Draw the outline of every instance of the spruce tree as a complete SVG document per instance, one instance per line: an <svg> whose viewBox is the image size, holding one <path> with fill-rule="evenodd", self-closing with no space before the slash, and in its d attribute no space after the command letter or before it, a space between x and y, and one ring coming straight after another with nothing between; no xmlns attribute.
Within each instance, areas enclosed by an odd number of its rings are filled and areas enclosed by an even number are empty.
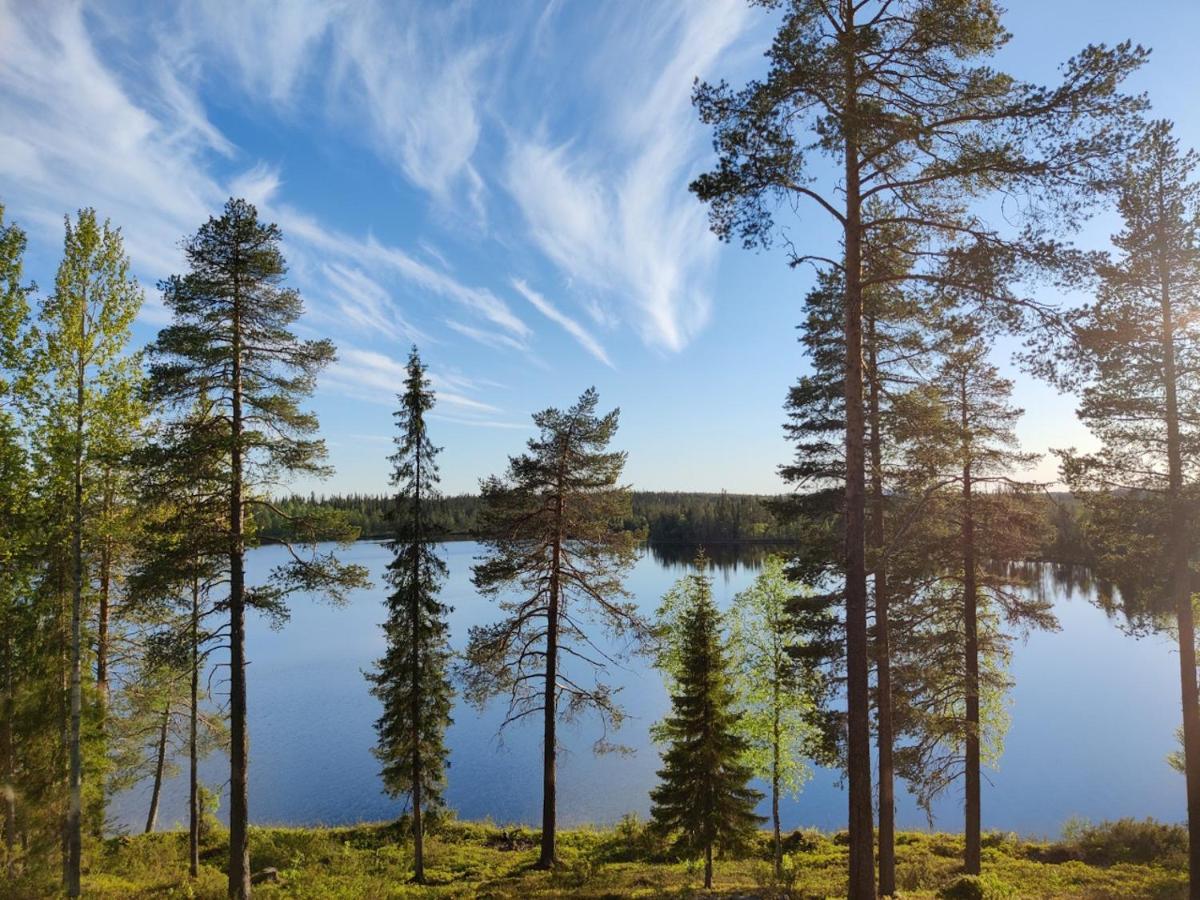
<svg viewBox="0 0 1200 900"><path fill-rule="evenodd" d="M982 855L981 768L990 746L994 760L1004 728L1003 697L1009 683L1003 669L1008 657L1012 629L1058 628L1047 600L1029 593L1024 571L1007 564L1031 557L1043 543L1046 524L1042 510L1018 475L1036 461L1036 455L1022 452L1014 428L1023 411L1011 404L1012 383L1001 376L989 357L990 346L972 320L953 321L934 380L906 397L899 413L904 423L899 439L907 451L907 476L897 487L921 522L898 554L896 569L925 586L906 602L899 691L906 697L899 710L908 741L901 753L901 769L923 805L960 776L963 780L965 833L964 870L979 875Z"/></svg>
<svg viewBox="0 0 1200 900"><path fill-rule="evenodd" d="M350 589L366 584L362 568L339 563L334 553L318 554L315 545L320 540L351 540L355 534L336 515L318 511L286 516L288 562L274 570L265 584L247 586L244 553L255 540L248 512L261 505L272 506L266 493L285 477L326 475L324 442L314 436L319 423L299 405L312 392L318 372L335 357L334 346L327 340L298 340L290 329L303 312L299 292L282 284L287 268L280 249L281 233L276 225L260 222L254 205L230 198L220 216L211 218L182 247L190 269L161 283L165 304L173 312L173 323L161 331L152 349L152 398L185 413L203 396L214 404L215 415L229 427L217 440L227 467L221 494L226 504L225 536L229 586L230 797L229 894L240 899L251 896L248 841L248 757L245 616L247 607L285 618L287 596L294 591L314 592L340 603Z"/></svg>
<svg viewBox="0 0 1200 900"><path fill-rule="evenodd" d="M763 820L754 812L763 795L748 786L754 772L745 759L751 746L740 731L729 653L723 639L721 617L712 598L710 578L704 573L705 561L702 555L696 561L697 572L682 577L664 604L660 624L664 646L659 663L668 676L672 710L664 721L655 726L655 739L668 745L662 756L663 767L658 773L661 783L651 791L653 826L660 833L671 836L673 849L690 858L704 856L704 888L712 889L713 851L744 848Z"/></svg>
<svg viewBox="0 0 1200 900"><path fill-rule="evenodd" d="M637 647L649 633L649 626L623 588L623 578L636 559L637 535L620 527L631 512L631 492L619 483L627 454L607 449L618 427L619 410L597 416L597 391L589 388L569 410L547 409L532 416L540 434L529 440L527 453L511 458L506 478L493 477L482 482L484 561L474 568L473 582L484 595L497 596L505 617L490 626L472 627L464 667L468 698L478 705L497 695L508 697L508 712L501 727L539 713L543 720L543 814L539 867L555 865L557 724L560 713L570 717L589 710L598 713L605 731L595 748L608 749L608 730L620 728L624 715L612 688L602 677L615 655L597 647L585 628L590 618L612 635ZM518 593L513 600L501 593L511 588Z"/></svg>
<svg viewBox="0 0 1200 900"><path fill-rule="evenodd" d="M442 807L448 751L444 741L454 694L448 678L449 645L446 618L451 609L437 598L448 571L433 542L438 533L429 511L439 495L437 453L427 433L426 415L436 401L415 345L408 360L406 382L395 417L398 428L392 482L398 488L392 513L394 530L387 578L393 589L388 599L387 650L369 677L373 693L383 704L383 713L375 724L379 740L374 752L383 765L384 786L392 796L405 795L411 799L415 882L424 883L424 812Z"/></svg>

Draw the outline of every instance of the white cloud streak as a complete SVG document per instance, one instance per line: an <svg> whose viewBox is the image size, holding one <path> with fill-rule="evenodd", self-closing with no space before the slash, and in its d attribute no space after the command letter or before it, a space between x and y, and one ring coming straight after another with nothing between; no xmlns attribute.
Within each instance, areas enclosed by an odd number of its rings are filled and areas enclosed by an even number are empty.
<svg viewBox="0 0 1200 900"><path fill-rule="evenodd" d="M711 304L710 284L718 245L708 230L705 210L688 193L687 184L707 154L704 129L697 124L690 102L691 79L705 73L746 28L749 18L743 0L719 0L709 3L666 3L638 8L638 15L615 26L608 42L597 41L595 59L622 59L623 72L596 129L555 140L546 136L542 125L512 140L504 182L524 216L533 243L572 281L612 298L629 297L627 316L647 344L669 351L679 351L708 322ZM597 77L612 79L611 69Z"/></svg>
<svg viewBox="0 0 1200 900"><path fill-rule="evenodd" d="M514 279L512 283L514 288L523 296L543 315L560 326L569 334L591 355L610 368L615 368L601 344L577 321L562 312L541 294L534 290L522 279Z"/></svg>

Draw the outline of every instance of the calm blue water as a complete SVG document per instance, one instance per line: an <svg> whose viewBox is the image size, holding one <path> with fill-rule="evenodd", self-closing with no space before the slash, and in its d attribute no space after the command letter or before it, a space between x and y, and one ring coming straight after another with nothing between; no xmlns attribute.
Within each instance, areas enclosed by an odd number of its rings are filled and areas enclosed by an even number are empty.
<svg viewBox="0 0 1200 900"><path fill-rule="evenodd" d="M1053 592L1062 631L1035 634L1015 647L1010 731L999 771L986 773L983 802L985 827L1036 835L1056 834L1070 816L1100 819L1130 816L1179 821L1185 817L1184 780L1165 764L1179 719L1178 661L1165 638L1131 639L1090 602L1088 590L1056 587L1047 573L1045 588ZM402 806L382 793L372 748L378 707L362 674L383 651L383 569L389 554L382 544L359 542L343 556L369 567L376 584L341 609L297 597L289 625L274 633L262 619L249 622L250 812L254 823L341 824L395 818ZM667 710L668 699L657 673L642 660L612 674L630 717L617 737L636 753L595 757L590 748L600 733L591 719L563 727L559 777L560 822L612 822L628 812L648 815L648 796L659 761L647 728ZM497 739L500 707L481 714L460 704L448 737L452 757L447 800L463 818L536 823L541 815L539 723L513 726ZM458 541L442 548L451 572L443 596L455 608L451 618L453 643L461 648L470 625L495 620L494 604L475 595L468 578L479 545ZM785 828L811 824L827 830L845 826L846 802L835 773L818 770L799 798L782 804ZM660 561L647 551L628 578L627 587L650 613L686 565ZM714 596L722 607L754 579L755 565L734 563L715 572ZM159 821L161 829L186 821L186 778L177 778L166 786ZM144 822L149 786L128 792L115 804L116 821L134 830ZM898 784L900 827L925 828L925 817ZM249 575L260 578L283 557L280 547L252 551ZM937 827L959 829L959 796L952 790L937 809ZM201 777L212 787L224 785L229 773L224 758L207 759Z"/></svg>

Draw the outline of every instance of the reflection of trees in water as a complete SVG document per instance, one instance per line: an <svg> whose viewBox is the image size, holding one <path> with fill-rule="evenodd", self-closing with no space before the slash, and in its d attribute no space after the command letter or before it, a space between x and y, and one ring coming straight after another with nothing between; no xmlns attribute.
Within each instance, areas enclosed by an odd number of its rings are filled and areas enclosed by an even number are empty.
<svg viewBox="0 0 1200 900"><path fill-rule="evenodd" d="M743 569L755 573L761 570L767 557L773 555L789 555L795 546L787 543L759 542L722 542L705 545L685 542L671 543L651 542L646 545L646 550L654 560L665 568L684 570L690 568L699 551L703 551L711 566L722 575L729 576Z"/></svg>
<svg viewBox="0 0 1200 900"><path fill-rule="evenodd" d="M1090 567L1078 564L1025 561L997 564L1000 568L1016 576L1041 598L1049 597L1052 601L1071 600L1078 597L1104 611L1115 626L1128 633L1140 636L1158 630L1155 625L1141 619L1131 620L1122 602L1118 588L1111 582L1096 576Z"/></svg>

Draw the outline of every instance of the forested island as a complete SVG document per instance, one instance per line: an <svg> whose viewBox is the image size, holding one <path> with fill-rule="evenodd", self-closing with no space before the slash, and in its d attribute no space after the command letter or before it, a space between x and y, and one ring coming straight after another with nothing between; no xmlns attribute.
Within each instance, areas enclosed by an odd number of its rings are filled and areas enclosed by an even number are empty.
<svg viewBox="0 0 1200 900"><path fill-rule="evenodd" d="M750 4L774 33L757 80L692 82L692 102L714 150L690 184L716 237L756 250L784 244L789 266L818 269L799 314L804 358L779 417L790 446L780 495L633 491L621 415L591 386L531 411L523 448L492 460L474 495L441 495L442 407L455 390L431 371L422 334L397 346L389 484L370 496L292 496L290 485L331 475L312 396L340 350L310 319L284 252L284 230L247 197L233 197L181 239L181 269L157 282L156 336L136 347L132 332L147 298L120 225L89 206L67 216L54 284L34 286L23 271L30 235L0 208L0 897L662 896L1008 898L1200 898L1200 704L1194 619L1200 554L1200 160L1126 83L1149 59L1136 44L1088 45L1043 86L995 68L1009 36L991 0L783 0ZM1067 822L1059 838L1038 839L989 829L985 771L1003 758L1017 642L1061 627L1036 561L1083 567L1115 628L1170 639L1179 670L1156 689L1179 697L1179 746L1154 764L1176 769L1187 821ZM340 828L272 828L251 816L253 622L263 618L282 633L299 601L351 608L378 580L380 654L360 676L376 714L372 753L395 820ZM622 754L630 713L616 677L645 660L668 705L648 728L658 759L644 817L564 828L560 793L565 731L587 730L596 754ZM499 735L530 728L540 751L524 760L541 808L535 824L458 821L446 794L456 776L451 725L490 714ZM1093 448L1056 450L1058 485L1033 480L1013 388L996 357L1007 340L1024 372L1074 396ZM799 796L816 768L839 772L846 786L845 829L785 828L780 803ZM688 548L659 596L635 597L627 585L646 541ZM475 539L466 600L478 615L452 641L447 540ZM737 542L760 545L750 582L720 605L710 553ZM897 828L899 790L928 815L950 797L962 834ZM160 805L173 768L187 782L186 829L160 831ZM837 253L792 242L791 214L817 215L837 234ZM136 786L150 787L141 835L112 823L117 799ZM1098 210L1118 224L1106 251L1079 250L1071 241ZM359 537L386 541L387 565L374 573L350 554ZM303 710L319 728L330 711L313 701ZM514 287L543 313L551 307L515 279ZM223 767L219 781L201 776L208 756ZM278 550L257 570L252 553Z"/></svg>

